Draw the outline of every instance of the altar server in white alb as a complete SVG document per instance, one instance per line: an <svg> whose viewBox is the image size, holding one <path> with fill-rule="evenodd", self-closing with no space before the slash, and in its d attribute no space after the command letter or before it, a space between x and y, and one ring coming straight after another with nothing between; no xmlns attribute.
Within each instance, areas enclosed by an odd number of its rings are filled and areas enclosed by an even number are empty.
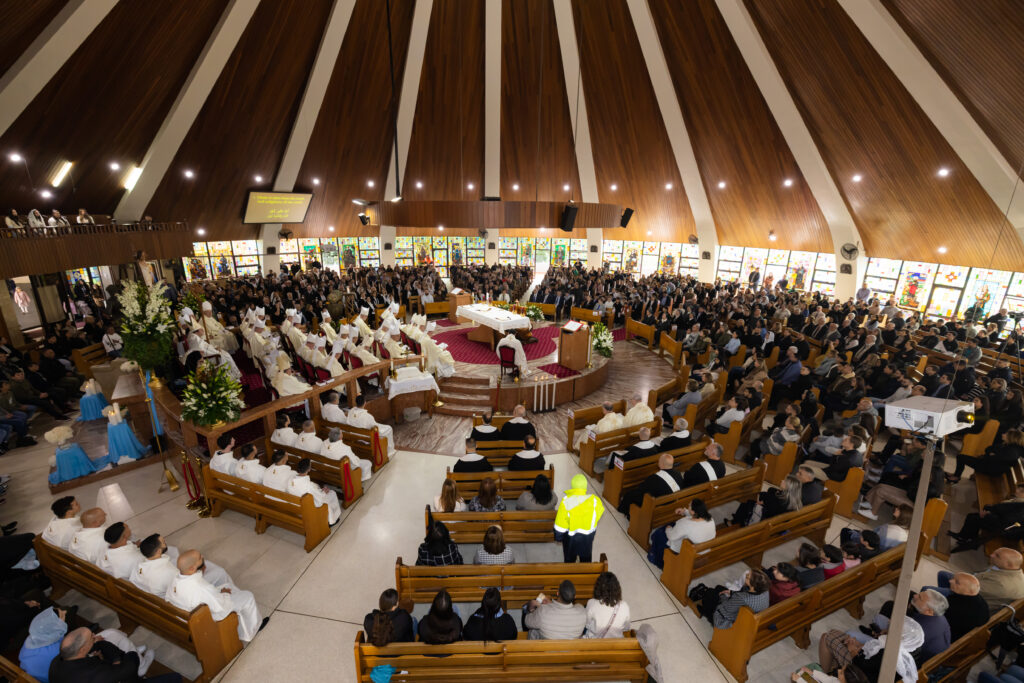
<svg viewBox="0 0 1024 683"><path fill-rule="evenodd" d="M295 473L288 486L288 493L300 497L308 493L312 495L317 507L326 505L328 509L328 523L332 526L338 522L342 510L337 493L317 484L313 483L309 475L311 467L311 461L307 458L303 458L296 464Z"/></svg>
<svg viewBox="0 0 1024 683"><path fill-rule="evenodd" d="M271 465L267 467L263 477L262 485L281 491L286 492L290 481L295 476L295 472L287 463L287 454L281 450L275 450L271 456Z"/></svg>
<svg viewBox="0 0 1024 683"><path fill-rule="evenodd" d="M254 483L261 483L266 467L260 463L257 457L257 450L255 445L251 443L243 446L240 451L241 457L236 463L235 477Z"/></svg>
<svg viewBox="0 0 1024 683"><path fill-rule="evenodd" d="M202 315L198 326L203 327L206 333L207 340L215 347L228 353L232 354L238 350L238 343L234 334L226 329L214 315L212 304L208 301L202 302Z"/></svg>
<svg viewBox="0 0 1024 683"><path fill-rule="evenodd" d="M210 468L214 471L224 474L234 476L236 473L236 461L233 454L235 446L235 441L233 437L227 434L221 434L217 440L218 449L211 458L210 463Z"/></svg>
<svg viewBox="0 0 1024 683"><path fill-rule="evenodd" d="M104 534L106 527L106 512L102 509L97 507L89 509L82 513L81 520L82 528L75 532L68 547L69 552L80 558L88 561L97 565L103 553L107 548L107 543L104 539Z"/></svg>
<svg viewBox="0 0 1024 683"><path fill-rule="evenodd" d="M82 529L82 523L78 516L81 509L77 500L72 496L64 496L50 505L54 515L42 533L43 540L67 551L75 533Z"/></svg>
<svg viewBox="0 0 1024 683"><path fill-rule="evenodd" d="M276 419L276 427L271 436L271 441L276 444L287 446L294 446L298 436L296 432L290 426L288 415L279 414Z"/></svg>
<svg viewBox="0 0 1024 683"><path fill-rule="evenodd" d="M527 360L521 341L516 337L514 333L510 333L498 341L495 351L499 358L501 357L501 349L505 346L514 350L514 364L518 367L521 376L525 376L528 369Z"/></svg>
<svg viewBox="0 0 1024 683"><path fill-rule="evenodd" d="M203 576L204 560L199 550L189 550L182 553L177 562L178 574L170 583L165 597L168 602L188 612L203 604L209 605L212 618L216 621L221 621L234 611L238 616L238 636L244 642L250 642L270 619L261 617L254 597L251 592L225 586L218 589Z"/></svg>
<svg viewBox="0 0 1024 683"><path fill-rule="evenodd" d="M388 455L393 456L395 452L393 429L390 425L377 423L372 414L364 408L365 402L365 397L361 395L356 397L356 406L348 411L348 424L362 429L371 429L376 426L378 428L380 436L387 439L388 443Z"/></svg>
<svg viewBox="0 0 1024 683"><path fill-rule="evenodd" d="M342 433L340 429L336 428L332 428L329 433L327 441L324 442L321 454L325 457L335 460L340 460L347 457L352 467L358 467L361 471L361 480L366 481L371 478L373 464L370 460L359 458L349 446L342 441Z"/></svg>
<svg viewBox="0 0 1024 683"><path fill-rule="evenodd" d="M299 434L294 447L319 454L323 446L323 440L316 435L315 424L312 420L307 420L303 422L302 432Z"/></svg>
<svg viewBox="0 0 1024 683"><path fill-rule="evenodd" d="M121 579L128 579L145 559L136 544L130 541L131 531L130 527L122 522L116 522L107 527L104 533L104 539L108 546L100 558L99 567L116 578Z"/></svg>

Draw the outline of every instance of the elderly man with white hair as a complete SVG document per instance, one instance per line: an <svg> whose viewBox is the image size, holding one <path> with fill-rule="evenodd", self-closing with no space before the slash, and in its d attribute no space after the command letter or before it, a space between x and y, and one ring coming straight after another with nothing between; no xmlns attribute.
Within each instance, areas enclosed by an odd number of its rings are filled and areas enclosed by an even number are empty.
<svg viewBox="0 0 1024 683"><path fill-rule="evenodd" d="M327 340L332 343L336 340L337 334L331 322L332 319L330 313L326 309L321 312L320 328L324 333Z"/></svg>
<svg viewBox="0 0 1024 683"><path fill-rule="evenodd" d="M302 430L299 434L294 447L314 453L320 454L322 450L324 441L316 435L315 424L312 420L305 420L302 426Z"/></svg>
<svg viewBox="0 0 1024 683"><path fill-rule="evenodd" d="M351 408L348 413L348 424L357 428L370 430L374 427L378 428L381 437L386 438L388 442L388 455L393 457L395 453L395 441L392 427L390 425L377 423L375 419L371 413L365 409L365 397L361 395L356 397L356 403L355 407Z"/></svg>
<svg viewBox="0 0 1024 683"><path fill-rule="evenodd" d="M359 458L350 447L342 441L342 431L338 428L332 428L328 434L328 438L323 444L320 455L333 460L340 460L344 458L348 458L350 465L360 469L362 482L371 479L373 463L369 460Z"/></svg>
<svg viewBox="0 0 1024 683"><path fill-rule="evenodd" d="M629 409L624 417L622 427L629 427L636 426L651 422L654 418L653 410L643 401L640 394L635 394L628 400Z"/></svg>
<svg viewBox="0 0 1024 683"><path fill-rule="evenodd" d="M391 358L400 358L410 353L409 349L401 342L401 331L397 320L392 318L382 323L382 330L384 330L385 336L383 343L384 347L388 352Z"/></svg>
<svg viewBox="0 0 1024 683"><path fill-rule="evenodd" d="M230 354L238 350L238 343L234 334L226 329L215 316L212 304L208 301L204 301L201 306L202 312L202 316L199 322L198 326L202 327L205 331L208 342L217 348Z"/></svg>

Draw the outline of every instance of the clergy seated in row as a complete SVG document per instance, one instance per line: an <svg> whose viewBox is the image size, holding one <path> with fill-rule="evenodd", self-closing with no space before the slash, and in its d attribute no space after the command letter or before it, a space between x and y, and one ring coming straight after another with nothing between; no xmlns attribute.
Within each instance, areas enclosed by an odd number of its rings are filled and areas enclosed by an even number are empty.
<svg viewBox="0 0 1024 683"><path fill-rule="evenodd" d="M649 427L642 427L638 432L639 441L623 451L614 451L605 458L595 460L593 465L595 473L602 473L613 467L616 459L626 462L657 454L663 449L651 440L651 431Z"/></svg>
<svg viewBox="0 0 1024 683"><path fill-rule="evenodd" d="M369 308L365 307L361 307L359 314L353 321L353 323L357 329L362 340L363 346L369 346L373 338L373 331L368 324Z"/></svg>
<svg viewBox="0 0 1024 683"><path fill-rule="evenodd" d="M365 400L364 396L360 395L356 397L355 406L348 411L347 421L350 426L362 429L371 430L375 427L378 428L380 436L387 439L389 456L393 456L395 452L395 442L393 430L390 425L378 423L370 412L365 409Z"/></svg>
<svg viewBox="0 0 1024 683"><path fill-rule="evenodd" d="M518 441L522 440L528 435L532 435L536 438L536 428L525 418L526 412L526 407L522 404L517 404L513 410L513 417L502 426L501 433L502 440Z"/></svg>
<svg viewBox="0 0 1024 683"><path fill-rule="evenodd" d="M658 460L658 471L644 479L639 486L628 490L622 494L618 508L619 512L629 517L630 504L640 506L645 495L656 497L673 494L682 489L684 484L684 474L673 468L675 464L673 455L663 451Z"/></svg>
<svg viewBox="0 0 1024 683"><path fill-rule="evenodd" d="M315 429L315 423L311 420L305 420L302 425L302 429L294 443L294 447L306 451L319 454L322 452L324 443L317 435Z"/></svg>
<svg viewBox="0 0 1024 683"><path fill-rule="evenodd" d="M328 509L328 523L332 526L339 521L342 509L336 492L324 486L313 483L310 477L311 463L310 458L303 458L296 465L294 470L295 474L290 480L288 484L287 492L300 498L307 493L312 495L317 507L326 505Z"/></svg>
<svg viewBox="0 0 1024 683"><path fill-rule="evenodd" d="M518 452L509 460L508 467L508 471L529 471L544 470L546 466L544 457L537 449L537 438L533 435L527 435L524 439L524 449Z"/></svg>
<svg viewBox="0 0 1024 683"><path fill-rule="evenodd" d="M342 431L338 428L332 428L328 434L328 439L323 443L321 455L332 460L339 460L347 458L351 466L357 468L361 471L361 481L368 481L372 475L373 464L370 460L359 458L350 447L342 441Z"/></svg>
<svg viewBox="0 0 1024 683"><path fill-rule="evenodd" d="M299 327L301 324L301 317L295 309L288 309L286 312L286 318L280 327L280 331L290 342L296 350L302 347L305 343L305 335L303 330Z"/></svg>
<svg viewBox="0 0 1024 683"><path fill-rule="evenodd" d="M340 394L336 391L331 391L326 393L326 400L321 407L321 415L324 421L337 424L347 424L347 417L340 405Z"/></svg>
<svg viewBox="0 0 1024 683"><path fill-rule="evenodd" d="M436 328L436 322L427 322L425 314L418 317L414 316L412 325L407 326L409 330L406 334L420 345L422 353L425 358L425 368L427 372L443 378L455 375L454 360L445 343L439 344L429 336Z"/></svg>
<svg viewBox="0 0 1024 683"><path fill-rule="evenodd" d="M258 453L255 445L250 443L243 446L240 450L241 458L236 462L235 469L235 476L251 483L261 484L266 467L260 463L257 457Z"/></svg>
<svg viewBox="0 0 1024 683"><path fill-rule="evenodd" d="M329 342L333 344L337 338L337 333L332 323L332 318L329 312L325 308L321 313L320 329L324 334Z"/></svg>
<svg viewBox="0 0 1024 683"><path fill-rule="evenodd" d="M236 472L236 462L233 455L233 451L235 447L235 441L233 437L228 434L221 434L217 440L218 449L211 458L209 465L212 470L219 473L234 476Z"/></svg>
<svg viewBox="0 0 1024 683"><path fill-rule="evenodd" d="M215 347L230 354L234 353L240 348L233 332L226 329L214 314L212 304L208 301L203 301L201 308L202 316L198 326L205 330L207 341Z"/></svg>
<svg viewBox="0 0 1024 683"><path fill-rule="evenodd" d="M721 461L723 446L713 441L708 443L703 453L705 458L704 460L691 466L683 475L683 488L694 486L719 479L726 474L725 464Z"/></svg>
<svg viewBox="0 0 1024 683"><path fill-rule="evenodd" d="M165 596L171 583L179 573L176 564L179 557L178 549L167 545L162 535L157 532L146 537L139 543L138 548L143 558L129 578L130 582L141 590L161 597ZM232 580L225 570L211 561L206 561L203 571L204 578L216 587L234 587Z"/></svg>
<svg viewBox="0 0 1024 683"><path fill-rule="evenodd" d="M688 421L684 418L679 417L675 421L673 427L674 431L667 436L659 439L655 439L659 444L659 448L661 452L684 448L690 446L692 442L692 438L688 428Z"/></svg>
<svg viewBox="0 0 1024 683"><path fill-rule="evenodd" d="M75 533L82 529L82 523L78 516L81 510L79 502L72 496L65 496L54 501L51 506L54 516L47 525L42 533L43 540L64 550L68 550Z"/></svg>
<svg viewBox="0 0 1024 683"><path fill-rule="evenodd" d="M271 464L266 469L263 476L262 485L271 488L281 491L286 492L289 484L295 473L287 463L287 454L281 450L275 450L271 456Z"/></svg>
<svg viewBox="0 0 1024 683"><path fill-rule="evenodd" d="M270 378L272 385L281 397L303 394L311 389L310 385L301 379L298 373L292 368L290 360L285 354L280 353L276 357L276 362L270 366L275 370Z"/></svg>
<svg viewBox="0 0 1024 683"><path fill-rule="evenodd" d="M271 441L276 444L287 446L294 446L298 438L298 434L291 427L288 415L284 414L278 414L276 418L276 428L271 436Z"/></svg>
<svg viewBox="0 0 1024 683"><path fill-rule="evenodd" d="M639 394L634 394L628 401L629 408L623 419L622 427L632 427L648 423L654 420L654 414L650 407L644 402Z"/></svg>
<svg viewBox="0 0 1024 683"><path fill-rule="evenodd" d="M107 544L104 538L105 526L107 518L105 511L100 508L96 507L87 510L81 514L81 528L73 534L67 549L74 555L93 564L98 564L103 553L107 548Z"/></svg>
<svg viewBox="0 0 1024 683"><path fill-rule="evenodd" d="M494 469L491 463L483 456L476 452L476 443L474 439L468 438L465 443L465 455L460 458L452 468L454 472L461 473L469 473L490 472Z"/></svg>
<svg viewBox="0 0 1024 683"><path fill-rule="evenodd" d="M226 367L231 378L237 381L242 376L233 358L225 351L217 348L208 342L206 338L204 329L201 326L193 329L188 338L188 347L189 351L198 350L206 358L214 362L218 365L222 365Z"/></svg>
<svg viewBox="0 0 1024 683"><path fill-rule="evenodd" d="M502 440L501 431L492 425L493 415L489 411L482 414L482 419L483 423L474 427L469 437L477 442L481 442Z"/></svg>
<svg viewBox="0 0 1024 683"><path fill-rule="evenodd" d="M177 607L189 612L201 605L205 604L209 606L212 618L216 621L221 621L234 611L238 616L238 634L241 641L249 643L270 619L261 617L253 593L229 585L217 586L205 577L204 572L206 564L202 555L198 550L193 549L182 552L177 561L178 575L171 581L166 594L166 600Z"/></svg>
<svg viewBox="0 0 1024 683"><path fill-rule="evenodd" d="M604 401L602 404L602 416L596 424L588 425L581 431L577 437L577 446L582 441L588 438L589 434L601 434L619 429L624 426L624 416L614 411L614 404L610 401Z"/></svg>
<svg viewBox="0 0 1024 683"><path fill-rule="evenodd" d="M107 545L98 562L99 567L116 578L127 580L135 571L144 559L137 545L131 541L131 528L123 522L116 522L107 527L104 533L104 539Z"/></svg>

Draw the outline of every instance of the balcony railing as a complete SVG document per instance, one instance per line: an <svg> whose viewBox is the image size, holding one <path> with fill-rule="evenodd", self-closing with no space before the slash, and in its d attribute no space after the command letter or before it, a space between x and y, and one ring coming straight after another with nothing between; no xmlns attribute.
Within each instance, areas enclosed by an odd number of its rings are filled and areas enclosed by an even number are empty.
<svg viewBox="0 0 1024 683"><path fill-rule="evenodd" d="M18 228L4 227L0 228L0 239L27 239L50 238L87 235L107 235L146 232L187 232L189 227L187 222L141 222L126 224L113 223L95 224L78 224L38 227L23 226Z"/></svg>

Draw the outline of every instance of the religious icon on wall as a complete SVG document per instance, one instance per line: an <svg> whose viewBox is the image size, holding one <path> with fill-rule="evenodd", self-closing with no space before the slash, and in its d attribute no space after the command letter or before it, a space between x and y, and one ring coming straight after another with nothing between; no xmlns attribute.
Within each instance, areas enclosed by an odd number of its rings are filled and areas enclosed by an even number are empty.
<svg viewBox="0 0 1024 683"><path fill-rule="evenodd" d="M226 256L221 256L215 261L216 277L231 277L232 273L231 267Z"/></svg>
<svg viewBox="0 0 1024 683"><path fill-rule="evenodd" d="M912 308L920 310L921 304L917 297L920 293L928 276L926 272L909 272L906 276L906 280L903 288L900 293L899 306L908 308Z"/></svg>
<svg viewBox="0 0 1024 683"><path fill-rule="evenodd" d="M675 257L671 253L666 255L661 258L661 265L660 272L663 274L675 274Z"/></svg>
<svg viewBox="0 0 1024 683"><path fill-rule="evenodd" d="M351 245L344 245L342 253L342 261L345 269L350 269L356 267L356 256L354 247Z"/></svg>
<svg viewBox="0 0 1024 683"><path fill-rule="evenodd" d="M432 259L425 245L420 244L416 253L416 261L417 265L428 265L432 263Z"/></svg>
<svg viewBox="0 0 1024 683"><path fill-rule="evenodd" d="M552 251L551 264L551 268L559 268L564 266L566 261L566 254L567 246L564 244L555 244Z"/></svg>
<svg viewBox="0 0 1024 683"><path fill-rule="evenodd" d="M794 270L793 288L802 290L805 289L805 279L807 270L804 266L799 266Z"/></svg>
<svg viewBox="0 0 1024 683"><path fill-rule="evenodd" d="M208 275L206 267L202 260L194 257L190 259L188 264L190 279L207 279Z"/></svg>
<svg viewBox="0 0 1024 683"><path fill-rule="evenodd" d="M639 254L637 249L628 249L625 264L625 270L628 272L635 272L638 270L639 258Z"/></svg>
<svg viewBox="0 0 1024 683"><path fill-rule="evenodd" d="M452 246L451 255L451 259L452 265L463 265L463 254L462 245L456 241Z"/></svg>

